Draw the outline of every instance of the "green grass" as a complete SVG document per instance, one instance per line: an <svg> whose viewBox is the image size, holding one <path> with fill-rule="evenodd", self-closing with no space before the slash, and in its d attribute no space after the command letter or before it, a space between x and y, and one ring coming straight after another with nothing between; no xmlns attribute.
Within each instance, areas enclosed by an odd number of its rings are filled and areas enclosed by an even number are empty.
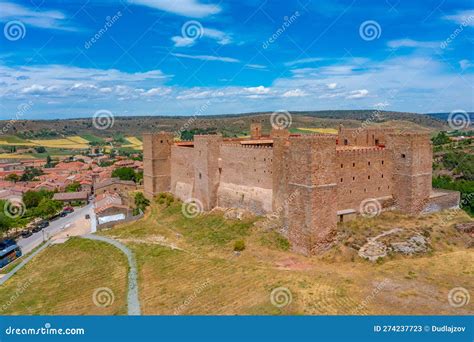
<svg viewBox="0 0 474 342"><path fill-rule="evenodd" d="M126 258L118 249L105 243L77 238L73 238L64 244L53 245L45 249L9 280L0 287L0 314L15 315L23 314L62 315L74 314L79 315L87 314L100 315L117 315L126 314L126 288L128 265ZM114 295L114 302L109 307L97 307L93 301L94 290L105 287L111 289Z"/></svg>
<svg viewBox="0 0 474 342"><path fill-rule="evenodd" d="M104 139L99 137L92 134L81 134L80 137L81 137L89 141L89 142L102 144L105 143Z"/></svg>

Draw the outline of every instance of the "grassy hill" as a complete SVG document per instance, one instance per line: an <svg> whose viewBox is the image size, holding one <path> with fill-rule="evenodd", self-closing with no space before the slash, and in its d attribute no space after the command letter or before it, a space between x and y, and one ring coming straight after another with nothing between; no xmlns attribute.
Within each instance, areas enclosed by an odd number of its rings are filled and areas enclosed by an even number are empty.
<svg viewBox="0 0 474 342"><path fill-rule="evenodd" d="M128 136L140 136L145 132L164 130L174 132L185 126L190 128L207 129L223 133L229 136L239 135L247 133L251 122L258 121L263 123L264 129L268 131L271 127L270 122L271 112L255 113L189 117L179 116L121 117L115 117L113 127L103 130L99 130L94 127L91 118L87 118L60 120L22 120L17 123L9 134L19 136L25 139L49 139L67 136L81 136L90 141L91 136L102 137L109 137L113 134L122 134ZM384 123L399 122L406 129L423 127L432 130L446 129L444 121L426 115L418 114L383 111L377 112L381 120L373 122L374 110L346 111L312 111L292 112L293 128L306 127L337 128L341 123L348 127L359 127L362 123Z"/></svg>

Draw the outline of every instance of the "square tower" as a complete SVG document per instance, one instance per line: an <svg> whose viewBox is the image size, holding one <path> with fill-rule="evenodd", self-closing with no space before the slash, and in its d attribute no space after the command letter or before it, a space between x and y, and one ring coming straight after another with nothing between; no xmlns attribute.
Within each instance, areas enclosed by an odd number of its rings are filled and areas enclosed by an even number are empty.
<svg viewBox="0 0 474 342"><path fill-rule="evenodd" d="M161 192L166 192L170 191L171 181L171 147L173 143L173 133L161 132L159 133L145 133L143 136L143 146L144 180L144 188L145 196L150 199L157 194Z"/></svg>
<svg viewBox="0 0 474 342"><path fill-rule="evenodd" d="M289 137L288 165L289 169L288 189L287 194L291 200L288 205L289 239L294 251L307 255L315 254L329 246L335 235L337 224L337 196L335 167L336 163L336 136L328 135L306 135L299 137Z"/></svg>
<svg viewBox="0 0 474 342"><path fill-rule="evenodd" d="M429 133L401 133L397 134L390 134L388 138L388 148L392 151L393 165L393 197L397 207L400 211L411 214L415 214L421 212L428 203L432 189L432 146Z"/></svg>

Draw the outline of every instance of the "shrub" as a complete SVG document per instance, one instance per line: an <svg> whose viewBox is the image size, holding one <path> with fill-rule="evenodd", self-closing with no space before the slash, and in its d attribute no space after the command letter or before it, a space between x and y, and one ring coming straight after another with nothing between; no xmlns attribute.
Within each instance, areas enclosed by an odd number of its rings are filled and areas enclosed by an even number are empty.
<svg viewBox="0 0 474 342"><path fill-rule="evenodd" d="M234 247L234 251L238 251L239 252L244 250L245 248L245 244L244 240L237 240L236 242L235 240Z"/></svg>

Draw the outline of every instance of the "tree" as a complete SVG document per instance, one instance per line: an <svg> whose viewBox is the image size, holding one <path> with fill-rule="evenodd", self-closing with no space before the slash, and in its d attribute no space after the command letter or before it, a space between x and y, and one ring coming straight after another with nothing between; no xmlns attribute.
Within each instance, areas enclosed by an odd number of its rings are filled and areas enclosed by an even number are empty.
<svg viewBox="0 0 474 342"><path fill-rule="evenodd" d="M5 180L9 181L16 182L20 180L20 177L16 174L13 173L8 175L5 178Z"/></svg>
<svg viewBox="0 0 474 342"><path fill-rule="evenodd" d="M59 201L54 200L47 198L43 198L35 210L35 214L45 219L50 217L56 214L62 207L62 203Z"/></svg>
<svg viewBox="0 0 474 342"><path fill-rule="evenodd" d="M120 179L121 180L131 180L135 181L136 177L136 174L133 168L127 167L121 167L123 168L118 168L113 171L112 173L112 177L116 177Z"/></svg>
<svg viewBox="0 0 474 342"><path fill-rule="evenodd" d="M46 162L45 167L48 168L52 168L54 165L52 161L52 159L50 155L49 154L46 158Z"/></svg>
<svg viewBox="0 0 474 342"><path fill-rule="evenodd" d="M439 132L436 136L432 138L432 141L434 145L441 145L446 144L450 142L450 140L446 133L444 132Z"/></svg>
<svg viewBox="0 0 474 342"><path fill-rule="evenodd" d="M46 148L42 146L39 146L34 148L37 153L44 153L46 152Z"/></svg>
<svg viewBox="0 0 474 342"><path fill-rule="evenodd" d="M141 192L137 192L135 195L134 199L136 210L137 212L142 211L140 212L144 212L149 205L150 205L150 201L149 200L145 198L144 194Z"/></svg>
<svg viewBox="0 0 474 342"><path fill-rule="evenodd" d="M38 176L42 175L43 174L42 170L35 168L31 167L27 167L25 170L24 174L21 176L20 180L23 181L31 181Z"/></svg>
<svg viewBox="0 0 474 342"><path fill-rule="evenodd" d="M53 195L53 193L49 191L45 190L35 191L30 190L24 193L22 198L26 208L28 209L37 207L40 203L43 198L46 198L51 199Z"/></svg>
<svg viewBox="0 0 474 342"><path fill-rule="evenodd" d="M66 186L65 191L66 192L76 192L80 190L81 186L81 184L80 183L76 181Z"/></svg>

